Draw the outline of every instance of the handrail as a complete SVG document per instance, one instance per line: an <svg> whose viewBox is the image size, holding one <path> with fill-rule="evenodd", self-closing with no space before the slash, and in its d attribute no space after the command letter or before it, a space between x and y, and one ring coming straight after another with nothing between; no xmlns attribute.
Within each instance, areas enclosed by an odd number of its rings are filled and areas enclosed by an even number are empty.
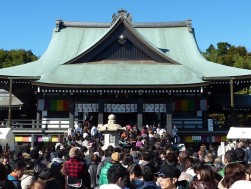
<svg viewBox="0 0 251 189"><path fill-rule="evenodd" d="M25 119L12 119L10 124L11 128L16 129L33 129L31 130L38 129L68 129L69 127L69 120L53 119L47 120L43 120ZM8 125L7 120L2 120L4 121L0 121L0 125L3 127L7 125Z"/></svg>
<svg viewBox="0 0 251 189"><path fill-rule="evenodd" d="M48 118L48 120L25 119L12 119L11 122L11 128L17 130L27 129L34 130L43 130L41 129L48 130L56 130L54 129L63 130L67 130L69 127L69 119L67 118L58 119L60 118L52 119L54 118ZM173 118L172 123L181 131L192 131L196 129L201 131L203 130L207 130L207 121L204 120L199 118ZM221 127L218 126L220 125L215 124L214 127L214 131L222 131L227 130L229 129L229 125L221 125ZM7 124L7 120L3 120L2 122L0 119L0 126L5 127ZM75 120L76 124L81 122L81 124L85 121L83 120Z"/></svg>

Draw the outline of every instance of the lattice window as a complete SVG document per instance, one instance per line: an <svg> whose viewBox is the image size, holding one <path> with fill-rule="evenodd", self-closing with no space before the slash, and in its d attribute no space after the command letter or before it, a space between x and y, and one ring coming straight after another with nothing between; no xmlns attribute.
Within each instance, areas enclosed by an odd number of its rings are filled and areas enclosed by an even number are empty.
<svg viewBox="0 0 251 189"><path fill-rule="evenodd" d="M127 39L125 43L126 44L119 44L118 41L116 41L110 45L107 49L94 58L93 62L94 61L109 60L151 60L150 57L149 57L136 46Z"/></svg>

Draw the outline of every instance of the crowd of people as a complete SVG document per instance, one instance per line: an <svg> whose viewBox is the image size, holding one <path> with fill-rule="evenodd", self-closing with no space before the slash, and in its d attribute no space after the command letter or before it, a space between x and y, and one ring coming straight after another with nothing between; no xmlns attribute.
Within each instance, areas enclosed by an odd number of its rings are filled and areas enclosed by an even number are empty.
<svg viewBox="0 0 251 189"><path fill-rule="evenodd" d="M120 133L120 146L117 147L109 146L104 150L102 136L96 127L89 124L85 124L70 131L64 141L60 143L49 143L45 146L36 146L32 148L27 146L14 151L6 150L1 153L0 174L0 189L82 189L86 188L95 189L190 189L232 189L251 188L251 146L248 140L241 140L228 143L224 157L218 157L217 150L212 146L206 146L202 144L198 150L193 148L181 149L177 148L178 144L177 135L178 130L174 127L174 134L170 134L164 129L158 126L145 125L140 131L136 125L126 125L124 131Z"/></svg>

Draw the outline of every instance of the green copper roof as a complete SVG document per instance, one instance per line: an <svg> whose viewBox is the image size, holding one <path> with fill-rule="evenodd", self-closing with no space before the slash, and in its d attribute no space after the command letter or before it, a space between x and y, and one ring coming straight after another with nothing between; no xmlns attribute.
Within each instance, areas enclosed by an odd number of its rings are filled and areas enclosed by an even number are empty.
<svg viewBox="0 0 251 189"><path fill-rule="evenodd" d="M202 82L200 78L195 74L182 65L174 65L159 63L144 62L140 63L136 62L129 62L131 63L120 61L121 62L115 62L111 63L101 62L85 63L68 65L62 65L58 67L53 71L49 73L42 76L39 82L44 83L50 82L51 83L59 83L65 85L73 85L71 84L80 85L172 85L193 84L197 84ZM64 77L60 76L64 75Z"/></svg>
<svg viewBox="0 0 251 189"><path fill-rule="evenodd" d="M174 28L136 28L140 33L156 47L162 49L166 49L166 55L171 58L185 66L189 67L192 71L199 75L203 77L237 76L244 75L250 75L251 71L249 70L242 69L226 66L219 64L207 61L201 54L199 50L195 39L194 34L188 31L187 27L178 27Z"/></svg>
<svg viewBox="0 0 251 189"><path fill-rule="evenodd" d="M70 60L76 56L80 53L84 51L98 41L100 37L104 35L108 30L108 28L65 28L59 32L53 31L53 35L50 44L45 52L38 61L33 62L18 66L10 67L11 68L0 69L0 76L41 76L44 74L49 72L54 69L58 66L65 63L65 62Z"/></svg>
<svg viewBox="0 0 251 189"><path fill-rule="evenodd" d="M54 29L51 41L46 51L38 61L33 62L18 66L8 68L0 69L0 77L9 76L41 76L40 80L36 81L37 84L54 84L77 85L169 85L173 85L177 84L182 85L204 83L203 78L230 77L230 76L237 77L246 76L251 78L251 70L241 69L225 66L207 61L201 54L197 46L194 34L184 20L184 22L166 23L129 23L144 42L156 49L156 51L163 53L168 58L173 60L179 64L169 64L152 62L122 61L105 61L85 63L81 62L77 64L63 65L85 52L96 44L114 29L109 23L86 23L62 22L64 27Z"/></svg>

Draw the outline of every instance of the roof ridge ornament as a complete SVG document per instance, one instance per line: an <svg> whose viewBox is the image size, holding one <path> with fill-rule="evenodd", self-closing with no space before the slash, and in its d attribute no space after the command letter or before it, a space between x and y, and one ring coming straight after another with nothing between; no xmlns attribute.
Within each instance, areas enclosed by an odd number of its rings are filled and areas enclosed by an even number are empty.
<svg viewBox="0 0 251 189"><path fill-rule="evenodd" d="M112 16L112 24L114 24L117 20L123 18L121 19L126 19L127 21L131 23L132 21L132 15L129 13L126 12L128 11L122 8L121 9L116 12L118 13L114 13Z"/></svg>
<svg viewBox="0 0 251 189"><path fill-rule="evenodd" d="M61 19L57 19L56 22L56 26L55 31L58 32L59 32L63 24L63 21Z"/></svg>
<svg viewBox="0 0 251 189"><path fill-rule="evenodd" d="M192 33L193 32L192 25L192 21L193 20L189 19L187 20L186 21L187 27L189 32Z"/></svg>

